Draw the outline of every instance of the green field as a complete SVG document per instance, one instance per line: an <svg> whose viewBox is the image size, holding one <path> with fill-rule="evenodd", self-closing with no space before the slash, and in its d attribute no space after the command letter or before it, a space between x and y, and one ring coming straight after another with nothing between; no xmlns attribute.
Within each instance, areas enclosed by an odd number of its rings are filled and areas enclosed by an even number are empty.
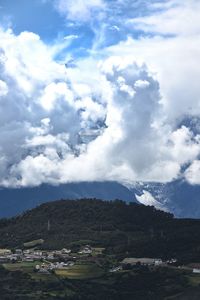
<svg viewBox="0 0 200 300"><path fill-rule="evenodd" d="M51 274L43 274L35 272L34 273L34 269L37 264L41 264L41 262L37 261L33 262L27 262L13 263L15 264L9 263L3 264L4 268L11 272L14 271L21 271L30 275L32 279L36 280L37 281L44 281L53 282L58 281L58 279L53 273Z"/></svg>
<svg viewBox="0 0 200 300"><path fill-rule="evenodd" d="M33 262L29 262L11 263L7 263L2 265L7 269L7 270L12 272L13 271L22 271L24 273L28 273L32 278L37 279L46 279L48 277L52 277L47 275L35 273L34 270L36 265L41 264L41 262L39 261L35 261Z"/></svg>
<svg viewBox="0 0 200 300"><path fill-rule="evenodd" d="M55 274L58 276L67 278L72 279L82 279L95 278L99 277L103 274L103 270L101 268L94 264L89 263L87 264L77 264L69 268L65 269L59 269L55 270ZM54 277L53 274L49 275L36 273L35 274L34 269L37 264L41 264L41 262L26 262L16 263L12 264L12 263L3 264L3 265L7 270L12 271L22 271L22 272L30 274L32 278L36 279L44 279Z"/></svg>
<svg viewBox="0 0 200 300"><path fill-rule="evenodd" d="M41 262L37 261L33 261L35 262L27 262L11 263L7 263L2 265L8 270L11 271L17 271L17 270L28 273L32 273L36 265L41 264Z"/></svg>
<svg viewBox="0 0 200 300"><path fill-rule="evenodd" d="M101 276L102 274L103 276L103 271L101 268L94 264L78 264L73 266L68 269L63 269L55 270L56 275L63 277L66 277L70 279L81 279L96 278Z"/></svg>

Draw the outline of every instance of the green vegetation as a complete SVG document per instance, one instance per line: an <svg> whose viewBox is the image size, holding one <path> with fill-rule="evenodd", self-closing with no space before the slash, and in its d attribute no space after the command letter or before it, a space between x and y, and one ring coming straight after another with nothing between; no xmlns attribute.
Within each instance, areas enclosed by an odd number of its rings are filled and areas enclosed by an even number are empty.
<svg viewBox="0 0 200 300"><path fill-rule="evenodd" d="M27 273L32 272L34 267L38 264L42 263L40 262L35 261L33 262L27 262L11 263L7 263L2 265L8 270L11 271L23 271Z"/></svg>
<svg viewBox="0 0 200 300"><path fill-rule="evenodd" d="M29 274L19 271L13 271L11 272L0 266L0 284L1 300L22 300L29 299L33 300L46 299L55 299L46 297L47 294L50 287L49 283L42 282L33 280L30 276Z"/></svg>
<svg viewBox="0 0 200 300"><path fill-rule="evenodd" d="M77 264L67 269L63 269L55 270L56 275L63 277L66 277L70 279L84 279L95 278L99 277L103 275L103 270L95 264L90 264L86 263L88 264Z"/></svg>
<svg viewBox="0 0 200 300"><path fill-rule="evenodd" d="M115 274L105 274L98 278L88 279L81 279L83 280L65 278L61 276L51 275L50 276L42 275L40 276L49 279L35 280L29 275L18 271L9 272L0 266L0 282L1 300L17 300L30 299L37 300L41 299L56 300L103 300L147 300L178 299L177 296L181 295L183 296L190 291L190 293L197 292L197 288L190 287L187 277L183 271L165 268L154 270L145 269L119 272Z"/></svg>
<svg viewBox="0 0 200 300"><path fill-rule="evenodd" d="M189 274L187 277L191 286L200 286L200 274Z"/></svg>

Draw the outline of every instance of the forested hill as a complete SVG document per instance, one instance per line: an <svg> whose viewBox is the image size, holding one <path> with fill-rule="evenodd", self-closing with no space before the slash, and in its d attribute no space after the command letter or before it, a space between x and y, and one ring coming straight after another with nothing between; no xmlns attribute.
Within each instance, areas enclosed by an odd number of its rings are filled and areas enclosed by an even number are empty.
<svg viewBox="0 0 200 300"><path fill-rule="evenodd" d="M106 247L107 251L120 254L125 253L129 253L129 255L142 256L172 257L179 256L181 259L200 258L200 242L199 238L200 234L200 220L175 219L172 214L157 210L153 207L140 205L135 203L127 203L117 200L111 202L93 199L83 199L81 200L62 200L43 204L35 209L28 211L22 215L11 219L1 219L0 224L0 247L22 247L24 242L42 238L46 242L41 246L45 248L58 249L64 247L78 247L83 244L88 244Z"/></svg>

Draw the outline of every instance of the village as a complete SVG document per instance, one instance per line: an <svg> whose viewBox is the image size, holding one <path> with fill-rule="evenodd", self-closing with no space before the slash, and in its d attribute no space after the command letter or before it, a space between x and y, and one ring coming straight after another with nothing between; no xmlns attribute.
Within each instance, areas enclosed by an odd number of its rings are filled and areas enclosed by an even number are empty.
<svg viewBox="0 0 200 300"><path fill-rule="evenodd" d="M33 272L40 274L49 275L54 272L61 274L70 275L70 271L76 269L79 265L79 272L80 270L80 266L89 266L93 265L100 269L108 257L104 254L106 248L92 247L89 245L81 246L77 253L68 248L64 248L60 250L42 250L37 248L21 249L17 249L13 250L9 249L0 249L0 264L11 270L16 270L18 267L26 265L31 267ZM173 258L165 261L159 258L140 258L126 257L120 261L115 259L109 266L106 272L113 273L133 269L144 268L144 267L152 269L159 267L164 267L185 268L194 273L200 273L200 264L192 264L183 267L177 266L177 259ZM93 267L92 271L94 271L94 267ZM98 272L99 275L102 272Z"/></svg>
<svg viewBox="0 0 200 300"><path fill-rule="evenodd" d="M40 273L46 273L51 270L56 269L61 269L73 266L77 260L83 260L87 259L93 253L97 254L95 255L101 254L104 248L93 248L88 245L84 246L76 253L72 253L71 249L64 248L61 250L41 250L36 248L24 249L17 249L13 250L7 249L0 249L0 264L13 263L11 264L20 263L27 263L38 262L34 269Z"/></svg>
<svg viewBox="0 0 200 300"><path fill-rule="evenodd" d="M86 246L80 248L79 251L72 253L72 250L64 248L60 250L42 250L37 248L23 249L17 249L13 250L9 249L0 249L0 264L4 265L4 267L9 267L9 269L16 269L15 265L20 267L24 265L29 266L33 266L34 271L43 274L50 274L54 270L63 270L68 269L77 264L84 263L93 264L98 263L98 259L102 254L105 248L94 248L89 245L84 245ZM13 265L13 267L10 266Z"/></svg>

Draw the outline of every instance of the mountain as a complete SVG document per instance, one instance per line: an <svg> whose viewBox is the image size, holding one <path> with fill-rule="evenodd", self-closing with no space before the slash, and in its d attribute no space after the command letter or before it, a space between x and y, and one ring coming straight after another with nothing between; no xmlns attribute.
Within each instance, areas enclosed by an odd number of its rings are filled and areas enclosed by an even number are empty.
<svg viewBox="0 0 200 300"><path fill-rule="evenodd" d="M169 183L136 182L131 186L125 186L116 182L92 182L72 183L55 186L44 184L38 187L15 189L0 189L0 218L5 217L9 217L17 215L27 210L35 207L43 203L60 199L70 199L93 198L97 198L105 200L109 200L120 199L129 202L131 201L141 203L145 205L152 205L161 210L172 212L176 217L185 218L200 218L200 185L191 185L183 180L177 180Z"/></svg>
<svg viewBox="0 0 200 300"><path fill-rule="evenodd" d="M153 205L157 208L172 212L176 217L185 218L200 218L200 185L191 185L184 180L176 180L169 183L150 183L152 182L146 183L136 183L131 187L128 188L136 195L136 199L140 202L146 205Z"/></svg>
<svg viewBox="0 0 200 300"><path fill-rule="evenodd" d="M126 256L133 257L157 257L166 258L175 257L181 261L200 261L199 243L200 227L200 220L184 219L175 219L172 214L157 210L151 206L140 205L132 202L128 203L119 200L111 201L105 201L94 199L83 199L81 200L63 200L46 203L17 217L9 219L2 219L0 222L0 248L5 247L13 248L16 247L23 247L24 243L37 240L45 240L41 248L48 249L61 249L64 247L69 247L75 250L79 249L81 245L89 244L95 246L105 247L108 254L114 254L120 257Z"/></svg>
<svg viewBox="0 0 200 300"><path fill-rule="evenodd" d="M128 202L132 201L137 202L136 198L133 191L128 189L124 186L116 182L84 182L82 183L75 183L63 184L58 186L54 186L45 184L37 187L31 187L15 189L0 189L0 218L9 217L14 216L23 212L27 210L35 207L43 203L60 199L69 199L92 198L99 198L105 200L123 199Z"/></svg>

